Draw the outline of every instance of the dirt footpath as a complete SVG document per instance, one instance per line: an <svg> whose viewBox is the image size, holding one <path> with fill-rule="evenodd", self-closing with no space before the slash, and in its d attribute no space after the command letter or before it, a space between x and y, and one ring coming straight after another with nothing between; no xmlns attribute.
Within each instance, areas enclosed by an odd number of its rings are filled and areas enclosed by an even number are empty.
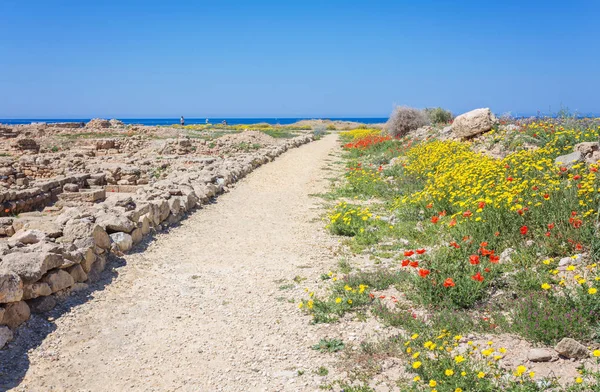
<svg viewBox="0 0 600 392"><path fill-rule="evenodd" d="M320 366L333 364L334 359L316 352L310 348L318 339L317 332L323 329L308 326L309 318L298 311L295 300L300 299L297 286L294 295L281 289L296 276L302 275L314 281L336 261L331 258L331 249L338 242L323 231L321 200L309 195L328 190L327 172L321 169L333 159L328 155L337 149L336 136L330 135L321 140L290 151L252 173L232 190L182 222L181 226L159 235L142 250L117 261L101 289L96 288L86 294L85 300L70 299L51 314L33 318L31 323L46 324L46 333L35 335L34 328L25 328L11 348L0 355L4 389L24 391L314 391L323 380L314 370ZM15 354L18 345L26 348Z"/></svg>

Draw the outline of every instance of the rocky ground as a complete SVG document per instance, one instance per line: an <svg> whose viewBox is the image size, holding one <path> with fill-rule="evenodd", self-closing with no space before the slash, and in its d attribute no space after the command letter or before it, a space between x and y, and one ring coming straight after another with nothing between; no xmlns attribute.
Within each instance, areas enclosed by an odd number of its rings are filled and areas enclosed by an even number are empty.
<svg viewBox="0 0 600 392"><path fill-rule="evenodd" d="M337 149L336 136L330 135L321 141L293 150L250 175L232 190L166 233L157 235L153 241L140 244L131 254L113 260L101 280L84 290L72 293L50 313L35 316L18 332L15 340L1 354L3 387L20 391L102 391L109 385L115 390L247 391L315 390L326 381L340 375L334 367L335 356L321 354L310 348L322 338L341 334L349 342L380 331L365 323L351 322L342 326L309 326L309 317L299 312L294 299L304 294L304 287L318 282L321 272L336 263L331 251L338 247L338 242L326 233L319 218L322 212L319 199L309 195L327 190L326 172L322 169ZM329 370L329 376L316 375L321 365Z"/></svg>

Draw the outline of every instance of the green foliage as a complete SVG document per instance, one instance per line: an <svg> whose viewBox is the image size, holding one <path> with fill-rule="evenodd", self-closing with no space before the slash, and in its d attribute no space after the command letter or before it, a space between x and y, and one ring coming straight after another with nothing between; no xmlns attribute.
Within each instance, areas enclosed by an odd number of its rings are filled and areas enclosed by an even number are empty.
<svg viewBox="0 0 600 392"><path fill-rule="evenodd" d="M428 116L429 120L432 124L446 124L453 120L453 116L451 112L440 107L435 108L428 108L424 109L425 114Z"/></svg>
<svg viewBox="0 0 600 392"><path fill-rule="evenodd" d="M342 340L336 339L321 339L318 343L312 346L312 350L313 349L323 353L334 353L343 350L345 346Z"/></svg>

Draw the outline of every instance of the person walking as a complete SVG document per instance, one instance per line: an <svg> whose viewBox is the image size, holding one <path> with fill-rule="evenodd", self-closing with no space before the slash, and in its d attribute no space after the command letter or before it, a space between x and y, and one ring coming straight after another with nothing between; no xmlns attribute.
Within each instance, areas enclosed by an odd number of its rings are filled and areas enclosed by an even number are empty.
<svg viewBox="0 0 600 392"><path fill-rule="evenodd" d="M183 126L185 125L185 120L183 116L181 116L180 121L180 125Z"/></svg>

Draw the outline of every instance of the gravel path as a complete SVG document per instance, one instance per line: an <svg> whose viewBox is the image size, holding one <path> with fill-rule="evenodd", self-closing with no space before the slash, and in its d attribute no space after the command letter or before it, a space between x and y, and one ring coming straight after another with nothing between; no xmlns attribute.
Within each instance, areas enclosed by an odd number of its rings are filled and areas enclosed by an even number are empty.
<svg viewBox="0 0 600 392"><path fill-rule="evenodd" d="M308 277L306 283L317 282L319 275L335 264L331 250L338 242L325 233L319 217L322 212L321 200L309 195L327 190L328 171L322 170L338 147L335 134L290 151L251 174L232 190L182 222L181 226L159 235L142 250L116 262L101 286L70 297L47 317L34 316L8 349L0 353L1 387L18 391L313 391L324 381L314 370L322 365L333 365L334 356L320 354L309 348L327 331L327 327L309 326L309 318L298 311L296 304L304 292L298 284L286 291L295 276Z"/></svg>

